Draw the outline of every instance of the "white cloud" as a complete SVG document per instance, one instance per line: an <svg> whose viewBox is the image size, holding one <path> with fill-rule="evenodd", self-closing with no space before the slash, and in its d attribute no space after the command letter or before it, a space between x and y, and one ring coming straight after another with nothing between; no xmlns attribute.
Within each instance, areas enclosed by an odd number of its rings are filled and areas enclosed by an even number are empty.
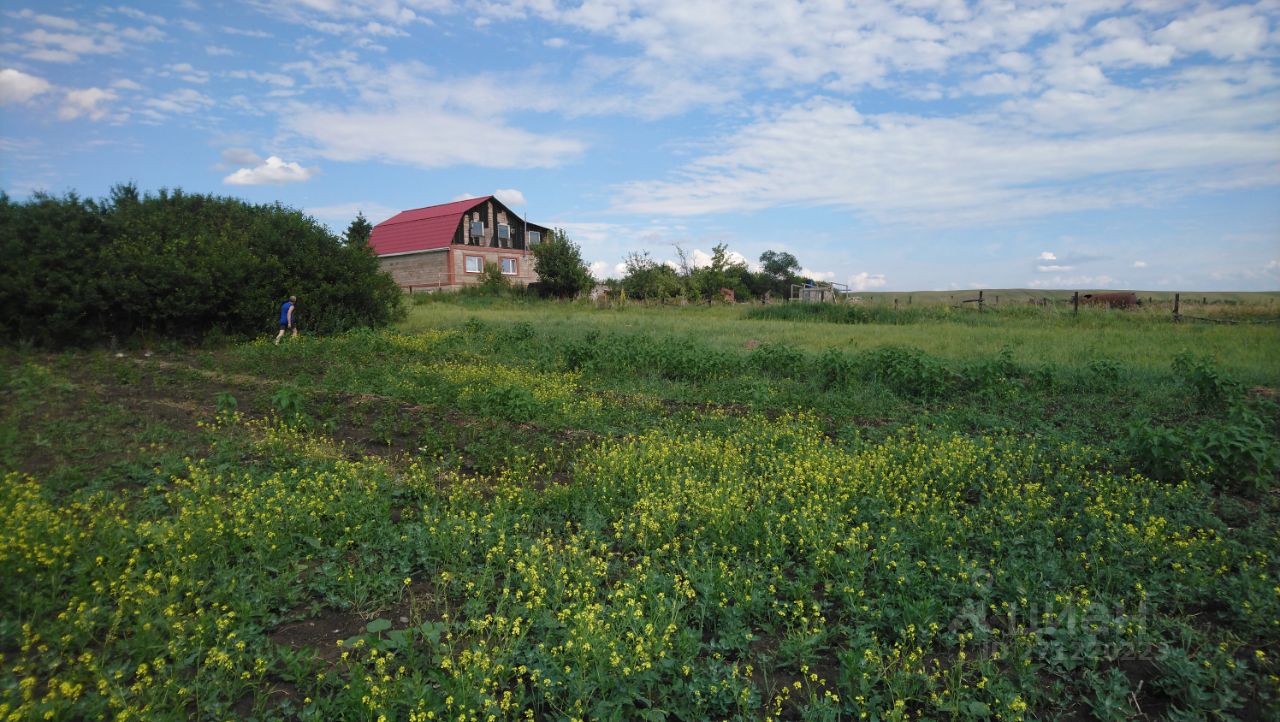
<svg viewBox="0 0 1280 722"><path fill-rule="evenodd" d="M566 47L568 43L564 38L556 37L552 37L543 41L544 46L557 49Z"/></svg>
<svg viewBox="0 0 1280 722"><path fill-rule="evenodd" d="M210 78L210 74L206 71L196 69L189 63L184 62L182 63L172 64L165 66L165 71L158 73L159 77L168 77L175 76L187 82L198 84L207 84Z"/></svg>
<svg viewBox="0 0 1280 722"><path fill-rule="evenodd" d="M1090 276L1086 275L1078 275L1076 276L1058 276L1046 279L1039 279L1028 281L1026 285L1031 288L1070 289L1074 288L1081 289L1103 289L1115 287L1118 283L1116 279L1107 275Z"/></svg>
<svg viewBox="0 0 1280 722"><path fill-rule="evenodd" d="M1133 262L1132 267L1135 268L1146 268L1148 264L1142 260L1138 260Z"/></svg>
<svg viewBox="0 0 1280 722"><path fill-rule="evenodd" d="M287 130L311 142L322 157L340 161L375 161L429 168L465 165L492 168L542 168L558 166L582 153L585 147L580 141L549 135L540 135L506 125L501 119L470 116L434 107L400 105L382 110L338 110L299 105L286 112L281 122Z"/></svg>
<svg viewBox="0 0 1280 722"><path fill-rule="evenodd" d="M1034 121L1025 123L1014 113L999 115L984 113L952 118L898 114L864 115L846 101L821 97L785 107L743 126L720 141L716 149L691 162L666 179L630 182L619 187L614 207L628 212L685 215L747 210L788 205L830 206L858 211L882 221L953 225L1145 204L1191 192L1227 178L1253 177L1258 185L1280 183L1280 144L1275 143L1273 128L1280 120L1279 83L1268 71L1253 80L1232 84L1214 74L1186 78L1176 105L1188 105L1186 115L1153 117L1170 109L1155 90L1127 93L1155 105L1113 129L1104 120L1120 115L1120 107L1099 113L1087 107L1073 112L1069 104L1057 103L1053 118L1047 110L1033 113Z"/></svg>
<svg viewBox="0 0 1280 722"><path fill-rule="evenodd" d="M1049 251L1045 251L1038 256L1038 260L1042 260L1051 261L1057 260L1055 253Z"/></svg>
<svg viewBox="0 0 1280 722"><path fill-rule="evenodd" d="M397 214L399 211L383 204L372 201L360 201L343 203L326 206L310 207L306 208L307 213L327 223L338 231L344 231L351 221L355 220L358 213L363 213L365 217L370 223L375 225Z"/></svg>
<svg viewBox="0 0 1280 722"><path fill-rule="evenodd" d="M243 79L251 79L262 83L284 88L289 88L295 86L295 81L291 76L280 73L263 72L255 71L232 71L227 74L230 78Z"/></svg>
<svg viewBox="0 0 1280 722"><path fill-rule="evenodd" d="M153 120L158 120L168 115L179 114L190 114L214 105L214 100L210 97L190 88L181 88L158 98L150 98L143 102L144 109L142 113Z"/></svg>
<svg viewBox="0 0 1280 722"><path fill-rule="evenodd" d="M165 18L158 16L149 14L134 8L126 6L119 6L113 9L115 12L140 21L157 25L164 25L168 22Z"/></svg>
<svg viewBox="0 0 1280 722"><path fill-rule="evenodd" d="M44 14L38 14L28 9L23 10L12 14L16 17L29 20L38 24L62 30L76 30L80 28L80 23L74 19L66 18Z"/></svg>
<svg viewBox="0 0 1280 722"><path fill-rule="evenodd" d="M803 267L798 272L799 276L810 278L816 281L827 282L835 281L836 273L833 271L821 271ZM849 279L852 283L858 276L854 276ZM864 273L858 275L868 275Z"/></svg>
<svg viewBox="0 0 1280 722"><path fill-rule="evenodd" d="M593 278L599 279L614 278L619 278L622 276L618 272L620 265L625 273L625 264L620 264L612 265L604 261L594 261L589 264L588 268Z"/></svg>
<svg viewBox="0 0 1280 722"><path fill-rule="evenodd" d="M859 291L866 291L871 289L884 287L887 282L885 274L871 274L864 271L849 277L847 284L852 290Z"/></svg>
<svg viewBox="0 0 1280 722"><path fill-rule="evenodd" d="M27 103L33 98L47 92L51 89L50 83L43 78L27 74L12 68L0 69L0 105L4 105L16 103Z"/></svg>
<svg viewBox="0 0 1280 722"><path fill-rule="evenodd" d="M208 45L204 47L207 55L214 56L232 56L236 55L236 52L230 48L224 46L214 45Z"/></svg>
<svg viewBox="0 0 1280 722"><path fill-rule="evenodd" d="M1269 23L1266 16L1257 12L1258 8L1248 5L1238 5L1221 9L1210 9L1205 5L1201 5L1194 16L1174 20L1154 34L1157 39L1171 44L1186 52L1206 52L1221 58L1244 59L1259 51L1268 40L1269 32Z"/></svg>
<svg viewBox="0 0 1280 722"><path fill-rule="evenodd" d="M307 181L316 174L317 168L305 168L294 162L286 162L277 156L270 156L260 165L250 168L242 168L223 178L224 183L230 185L244 185L283 184Z"/></svg>
<svg viewBox="0 0 1280 722"><path fill-rule="evenodd" d="M252 29L244 29L228 26L223 26L222 31L228 34L258 39L262 39L274 37L272 33L260 30Z"/></svg>
<svg viewBox="0 0 1280 722"><path fill-rule="evenodd" d="M517 189L496 189L493 194L499 201L510 207L520 207L528 204L523 193Z"/></svg>
<svg viewBox="0 0 1280 722"><path fill-rule="evenodd" d="M246 148L227 148L221 152L220 157L221 164L225 164L225 166L256 166L262 164L263 160L260 156L251 150Z"/></svg>
<svg viewBox="0 0 1280 722"><path fill-rule="evenodd" d="M1037 265L1036 268L1037 272L1045 273L1058 272L1064 272L1073 270L1074 267L1069 265Z"/></svg>
<svg viewBox="0 0 1280 722"><path fill-rule="evenodd" d="M112 91L92 87L87 89L71 90L65 94L63 102L58 111L58 118L64 120L72 120L83 116L95 121L105 118L109 109L103 106L118 97Z"/></svg>
<svg viewBox="0 0 1280 722"><path fill-rule="evenodd" d="M93 54L118 54L124 51L125 45L114 36L107 34L96 38L87 34L55 33L42 29L36 29L21 35L22 39L28 42L32 48L26 55L31 59L49 62L58 62L63 63L77 61L82 55Z"/></svg>
<svg viewBox="0 0 1280 722"><path fill-rule="evenodd" d="M125 78L114 80L110 85L110 87L123 90L129 90L133 91L142 90L143 86L135 81Z"/></svg>

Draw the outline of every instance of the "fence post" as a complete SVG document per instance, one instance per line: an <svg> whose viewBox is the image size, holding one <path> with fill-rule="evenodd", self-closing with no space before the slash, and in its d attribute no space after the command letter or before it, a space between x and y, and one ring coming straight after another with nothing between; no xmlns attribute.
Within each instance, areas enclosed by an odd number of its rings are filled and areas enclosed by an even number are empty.
<svg viewBox="0 0 1280 722"><path fill-rule="evenodd" d="M1175 293L1173 308L1173 319L1176 323L1180 321L1180 314L1179 310L1180 304L1180 294Z"/></svg>
<svg viewBox="0 0 1280 722"><path fill-rule="evenodd" d="M978 307L981 313L984 309L984 297L983 299L984 292L980 289L978 299Z"/></svg>
<svg viewBox="0 0 1280 722"><path fill-rule="evenodd" d="M899 302L898 304L899 299L895 298L894 300L894 304L895 310L898 308Z"/></svg>
<svg viewBox="0 0 1280 722"><path fill-rule="evenodd" d="M1073 315L1078 315L1079 303L1079 291L1074 291L1072 300L1073 306Z"/></svg>

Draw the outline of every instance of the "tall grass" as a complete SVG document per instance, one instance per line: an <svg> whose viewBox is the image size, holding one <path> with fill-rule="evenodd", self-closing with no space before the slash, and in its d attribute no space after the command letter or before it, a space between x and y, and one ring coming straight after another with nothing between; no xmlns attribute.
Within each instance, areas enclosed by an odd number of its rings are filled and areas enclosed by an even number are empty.
<svg viewBox="0 0 1280 722"><path fill-rule="evenodd" d="M1176 324L1162 314L1082 308L1079 315L1029 307L980 313L975 310L941 309L897 312L918 314L916 323L818 323L755 319L761 306L595 307L591 305L496 299L483 305L433 304L413 308L399 329L409 332L460 327L472 318L488 323L528 323L539 336L557 337L614 332L691 339L715 348L742 352L765 342L817 353L829 349L857 352L886 347L910 347L940 357L962 361L1008 353L1014 361L1025 364L1049 364L1080 370L1101 359L1114 361L1134 370L1165 373L1177 354L1186 349L1210 356L1222 367L1249 385L1280 386L1280 324L1221 325L1189 322ZM785 311L803 316L814 311Z"/></svg>

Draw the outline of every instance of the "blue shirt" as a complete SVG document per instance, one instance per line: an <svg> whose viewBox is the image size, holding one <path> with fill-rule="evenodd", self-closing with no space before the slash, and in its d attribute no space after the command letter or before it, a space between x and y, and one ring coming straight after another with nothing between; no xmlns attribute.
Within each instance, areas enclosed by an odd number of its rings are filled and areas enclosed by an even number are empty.
<svg viewBox="0 0 1280 722"><path fill-rule="evenodd" d="M286 301L282 306L281 310L280 321L281 324L287 324L290 322L289 313L294 305L292 301Z"/></svg>

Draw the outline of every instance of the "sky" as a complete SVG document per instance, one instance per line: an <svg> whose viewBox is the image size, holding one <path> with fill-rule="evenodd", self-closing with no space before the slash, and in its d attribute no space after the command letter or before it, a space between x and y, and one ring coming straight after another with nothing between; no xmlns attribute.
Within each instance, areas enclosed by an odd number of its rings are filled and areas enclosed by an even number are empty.
<svg viewBox="0 0 1280 722"><path fill-rule="evenodd" d="M704 262L719 243L754 267L764 250L791 252L810 276L866 291L1004 288L1280 291L1280 2L1037 0L353 0L175 0L122 4L0 0L0 190L21 201L37 191L104 197L116 183L232 196L302 209L340 233L360 211L376 223L402 210L493 194L533 222L566 229L598 277L617 277L628 254Z"/></svg>

